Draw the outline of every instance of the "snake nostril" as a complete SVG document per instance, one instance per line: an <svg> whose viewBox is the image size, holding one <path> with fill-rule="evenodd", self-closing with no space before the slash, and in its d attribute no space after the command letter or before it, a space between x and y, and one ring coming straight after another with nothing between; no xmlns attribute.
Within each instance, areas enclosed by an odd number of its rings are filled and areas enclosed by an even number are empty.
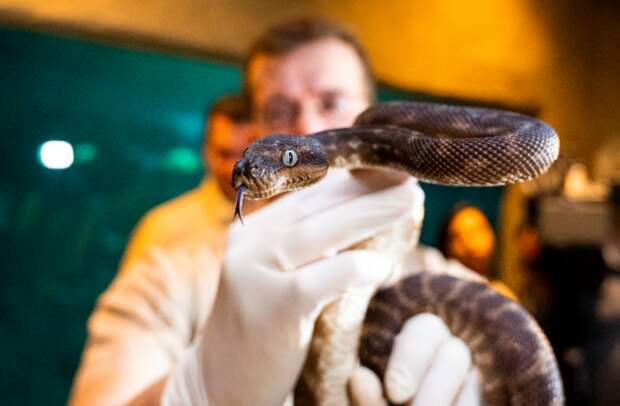
<svg viewBox="0 0 620 406"><path fill-rule="evenodd" d="M244 159L240 159L242 160L237 161L233 168L232 179L232 185L235 189L240 186L243 182L243 180L246 176L246 169L247 165Z"/></svg>
<svg viewBox="0 0 620 406"><path fill-rule="evenodd" d="M241 159L236 162L233 168L233 173L235 174L239 174L243 171L244 167L246 164L244 159Z"/></svg>

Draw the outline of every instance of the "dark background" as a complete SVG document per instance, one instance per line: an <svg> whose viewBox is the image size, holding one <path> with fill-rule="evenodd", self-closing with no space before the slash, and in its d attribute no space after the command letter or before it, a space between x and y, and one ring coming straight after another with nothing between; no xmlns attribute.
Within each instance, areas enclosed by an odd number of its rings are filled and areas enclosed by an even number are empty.
<svg viewBox="0 0 620 406"><path fill-rule="evenodd" d="M1 405L56 405L65 403L85 337L87 318L97 297L112 279L129 232L143 213L155 205L197 185L203 172L199 157L205 111L215 98L240 89L240 64L187 58L120 48L19 30L0 28L0 245L2 251L0 277L0 346L3 350L0 372ZM437 244L439 224L455 203L465 201L481 206L495 226L502 189L452 188L423 184L427 197L422 243ZM67 170L48 170L39 164L37 156L39 144L50 139L62 139L72 143L76 151L76 163ZM383 85L380 89L380 99L437 99L426 95L411 93Z"/></svg>

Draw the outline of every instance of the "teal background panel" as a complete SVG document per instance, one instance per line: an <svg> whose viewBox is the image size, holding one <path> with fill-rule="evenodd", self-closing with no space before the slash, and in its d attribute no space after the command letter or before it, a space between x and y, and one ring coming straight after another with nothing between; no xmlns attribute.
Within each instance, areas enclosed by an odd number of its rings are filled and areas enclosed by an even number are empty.
<svg viewBox="0 0 620 406"><path fill-rule="evenodd" d="M129 49L15 29L0 28L0 135L0 242L2 249L0 277L0 345L4 367L0 369L0 405L61 405L65 403L84 342L87 318L98 296L112 279L128 235L140 216L150 208L195 186L204 173L199 157L205 110L221 95L238 91L240 87L240 65ZM435 245L442 218L458 202L467 201L481 206L495 225L501 188L479 189L422 185L427 193L426 212L422 242ZM74 144L77 162L68 170L54 171L43 168L37 161L38 146L48 139L62 139ZM436 99L431 96L412 93L381 85L380 99Z"/></svg>

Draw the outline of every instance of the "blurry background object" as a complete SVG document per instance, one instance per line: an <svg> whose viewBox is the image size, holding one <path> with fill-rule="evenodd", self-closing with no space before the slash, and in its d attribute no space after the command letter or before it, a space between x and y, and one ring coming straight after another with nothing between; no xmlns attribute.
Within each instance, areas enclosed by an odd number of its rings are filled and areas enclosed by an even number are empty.
<svg viewBox="0 0 620 406"><path fill-rule="evenodd" d="M585 404L600 405L615 404L619 402L617 387L620 367L620 273L614 270L619 234L617 169L618 155L617 140L612 140L600 147L595 164L599 171L590 171L584 163L563 157L549 173L534 181L519 187L523 192L527 209L516 239L525 284L519 296L537 317L557 353L566 389L567 404Z"/></svg>
<svg viewBox="0 0 620 406"><path fill-rule="evenodd" d="M605 201L575 201L573 196L561 195L563 196L544 196L539 198L537 202L539 214L538 226L543 242L548 244L560 246L565 245L589 245L600 246L608 232L610 221L608 206Z"/></svg>
<svg viewBox="0 0 620 406"><path fill-rule="evenodd" d="M458 261L467 268L480 274L489 280L492 286L501 293L509 298L517 300L515 295L498 277L497 267L496 244L497 239L495 231L483 211L474 206L463 203L459 203L445 219L442 227L439 243L439 249L446 259L453 259Z"/></svg>
<svg viewBox="0 0 620 406"><path fill-rule="evenodd" d="M446 219L443 228L439 248L446 258L454 258L470 269L488 278L493 277L492 263L496 240L492 227L482 211L472 206L462 205L456 207Z"/></svg>
<svg viewBox="0 0 620 406"><path fill-rule="evenodd" d="M620 181L620 134L616 131L613 136L603 142L601 146L595 153L593 166L595 179L603 183L610 185L617 185Z"/></svg>
<svg viewBox="0 0 620 406"><path fill-rule="evenodd" d="M46 141L39 147L39 160L43 166L49 169L67 169L74 163L74 151L72 145L66 141L56 140L49 140L51 141Z"/></svg>
<svg viewBox="0 0 620 406"><path fill-rule="evenodd" d="M564 179L563 196L571 200L594 201L603 201L606 197L608 190L608 185L601 182L592 181L589 176L586 165L581 163L575 163L569 167Z"/></svg>
<svg viewBox="0 0 620 406"><path fill-rule="evenodd" d="M617 178L617 183L613 183L611 187L610 199L611 205L611 226L605 240L603 247L603 256L608 266L616 272L620 273L620 178Z"/></svg>
<svg viewBox="0 0 620 406"><path fill-rule="evenodd" d="M618 161L616 161L614 175L610 179L611 190L609 194L609 201L611 208L611 226L603 244L603 257L609 271L604 275L599 292L595 310L596 320L595 330L588 344L589 366L591 371L590 378L592 385L592 400L594 405L600 406L620 403L620 343L620 179L617 175ZM617 159L620 151L616 149L615 154Z"/></svg>

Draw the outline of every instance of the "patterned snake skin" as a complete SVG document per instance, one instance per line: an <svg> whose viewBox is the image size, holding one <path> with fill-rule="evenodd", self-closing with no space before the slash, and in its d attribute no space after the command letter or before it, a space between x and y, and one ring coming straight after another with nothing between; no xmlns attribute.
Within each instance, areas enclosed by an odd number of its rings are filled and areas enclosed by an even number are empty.
<svg viewBox="0 0 620 406"><path fill-rule="evenodd" d="M453 334L464 340L470 347L474 363L479 369L483 377L483 397L486 405L554 405L562 403L562 387L555 359L546 339L539 327L529 314L517 304L497 293L485 283L464 280L451 276L424 272L403 280L395 286L379 292L370 303L364 324L361 340L360 353L361 362L383 377L386 367L386 361L392 348L394 337L406 320L413 315L425 312L434 313L444 320Z"/></svg>
<svg viewBox="0 0 620 406"><path fill-rule="evenodd" d="M499 185L529 180L545 172L557 157L560 144L554 130L543 122L519 114L489 109L411 102L391 102L374 105L359 116L353 127L326 131L305 137L271 136L252 144L236 166L233 175L233 185L238 191L238 210L244 194L251 198L263 198L312 184L325 175L328 166L352 168L385 167L405 171L423 181L452 185ZM359 291L349 293L326 309L317 323L314 339L295 396L295 405L348 405L346 382L358 359L383 378L395 336L407 319L419 313L430 312L442 318L452 333L465 341L472 351L473 362L482 374L482 396L486 405L563 405L562 385L553 352L537 324L522 307L497 293L485 281L423 271L379 292ZM403 229L376 245L383 250L406 239L417 243L418 230Z"/></svg>

